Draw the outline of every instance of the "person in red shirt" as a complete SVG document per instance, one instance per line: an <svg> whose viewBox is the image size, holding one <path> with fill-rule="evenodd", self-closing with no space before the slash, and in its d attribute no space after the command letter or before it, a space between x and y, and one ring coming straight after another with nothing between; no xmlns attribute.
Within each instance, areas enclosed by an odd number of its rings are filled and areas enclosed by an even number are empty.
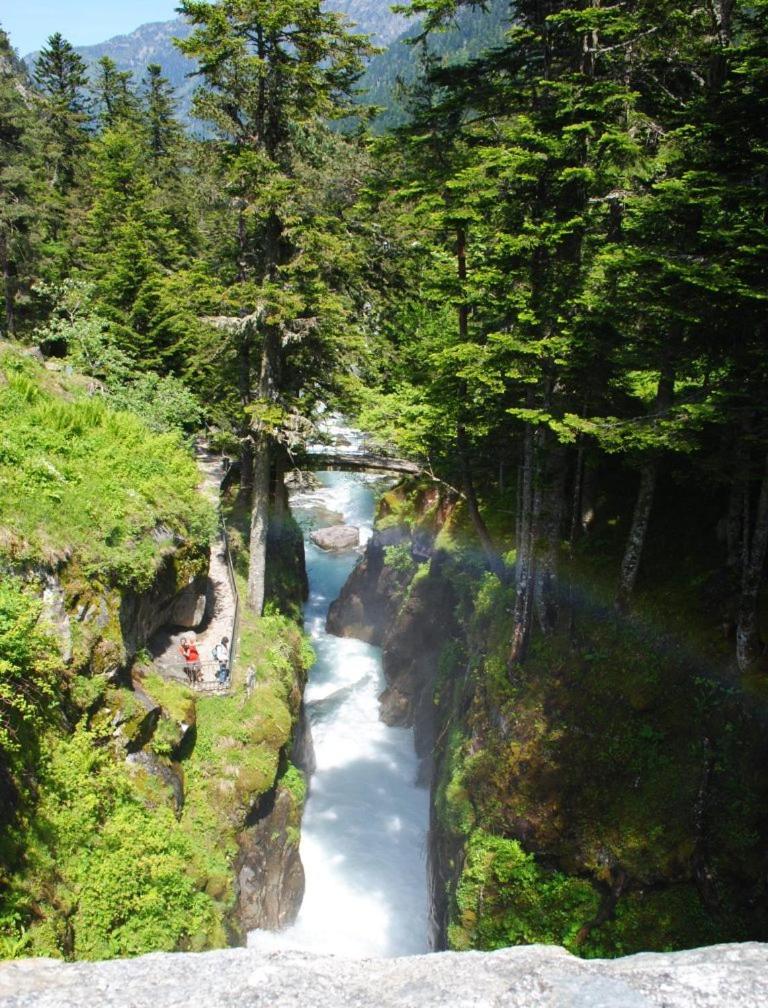
<svg viewBox="0 0 768 1008"><path fill-rule="evenodd" d="M185 666L185 671L191 685L201 681L201 672L202 668L199 653L195 639L183 637L180 642L179 649L184 658Z"/></svg>

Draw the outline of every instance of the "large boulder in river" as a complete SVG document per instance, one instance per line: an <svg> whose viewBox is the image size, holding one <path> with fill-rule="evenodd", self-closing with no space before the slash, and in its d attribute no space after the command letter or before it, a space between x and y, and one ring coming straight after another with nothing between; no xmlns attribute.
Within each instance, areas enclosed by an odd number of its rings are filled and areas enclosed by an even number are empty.
<svg viewBox="0 0 768 1008"><path fill-rule="evenodd" d="M312 507L312 515L315 523L322 524L324 528L343 525L345 516L341 513L319 505Z"/></svg>
<svg viewBox="0 0 768 1008"><path fill-rule="evenodd" d="M311 540L320 548L327 551L340 551L358 546L360 541L360 531L358 527L343 525L337 525L311 532Z"/></svg>

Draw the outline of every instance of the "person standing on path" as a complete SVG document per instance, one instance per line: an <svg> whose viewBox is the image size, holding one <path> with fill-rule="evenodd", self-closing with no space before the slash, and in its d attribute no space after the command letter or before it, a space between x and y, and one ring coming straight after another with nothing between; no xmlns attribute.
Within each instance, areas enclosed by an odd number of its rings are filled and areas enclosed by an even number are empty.
<svg viewBox="0 0 768 1008"><path fill-rule="evenodd" d="M217 681L223 686L227 684L230 676L229 661L229 638L225 636L216 644L213 650L213 657L219 666L216 676Z"/></svg>
<svg viewBox="0 0 768 1008"><path fill-rule="evenodd" d="M202 668L200 657L196 642L194 637L183 637L180 642L179 649L184 658L185 666L185 672L192 686L200 681Z"/></svg>

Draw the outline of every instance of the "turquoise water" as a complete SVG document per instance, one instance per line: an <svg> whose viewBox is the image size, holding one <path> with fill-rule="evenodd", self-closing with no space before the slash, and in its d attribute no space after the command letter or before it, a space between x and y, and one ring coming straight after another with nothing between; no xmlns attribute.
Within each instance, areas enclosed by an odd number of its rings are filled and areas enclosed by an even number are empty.
<svg viewBox="0 0 768 1008"><path fill-rule="evenodd" d="M302 827L301 854L306 874L306 894L296 925L278 934L252 932L250 944L266 948L290 948L357 957L387 957L428 952L428 913L425 857L428 820L428 791L415 785L418 767L411 730L386 727L379 719L378 696L384 688L380 649L361 642L329 636L324 628L329 605L338 595L360 552L325 553L309 541L309 530L328 521L323 508L343 514L345 523L360 527L363 542L370 535L379 480L359 474L319 472L322 488L293 496L292 511L305 530L310 596L305 608L305 625L318 655L305 694L317 762Z"/></svg>

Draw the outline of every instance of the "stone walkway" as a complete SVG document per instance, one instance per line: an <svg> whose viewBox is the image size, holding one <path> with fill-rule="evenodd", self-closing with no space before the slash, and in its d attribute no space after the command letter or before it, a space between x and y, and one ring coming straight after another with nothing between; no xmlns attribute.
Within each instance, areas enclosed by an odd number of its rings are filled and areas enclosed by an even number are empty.
<svg viewBox="0 0 768 1008"><path fill-rule="evenodd" d="M208 578L206 590L206 608L202 623L196 630L163 627L151 640L150 648L155 665L163 675L184 677L184 667L179 645L182 637L195 636L202 664L202 688L207 692L222 691L215 677L218 666L212 656L213 647L225 636L232 638L236 602L230 581L224 543L219 533L211 544ZM202 477L197 489L216 506L218 505L220 484L225 474L221 457L208 451L205 445L197 445L195 458Z"/></svg>

